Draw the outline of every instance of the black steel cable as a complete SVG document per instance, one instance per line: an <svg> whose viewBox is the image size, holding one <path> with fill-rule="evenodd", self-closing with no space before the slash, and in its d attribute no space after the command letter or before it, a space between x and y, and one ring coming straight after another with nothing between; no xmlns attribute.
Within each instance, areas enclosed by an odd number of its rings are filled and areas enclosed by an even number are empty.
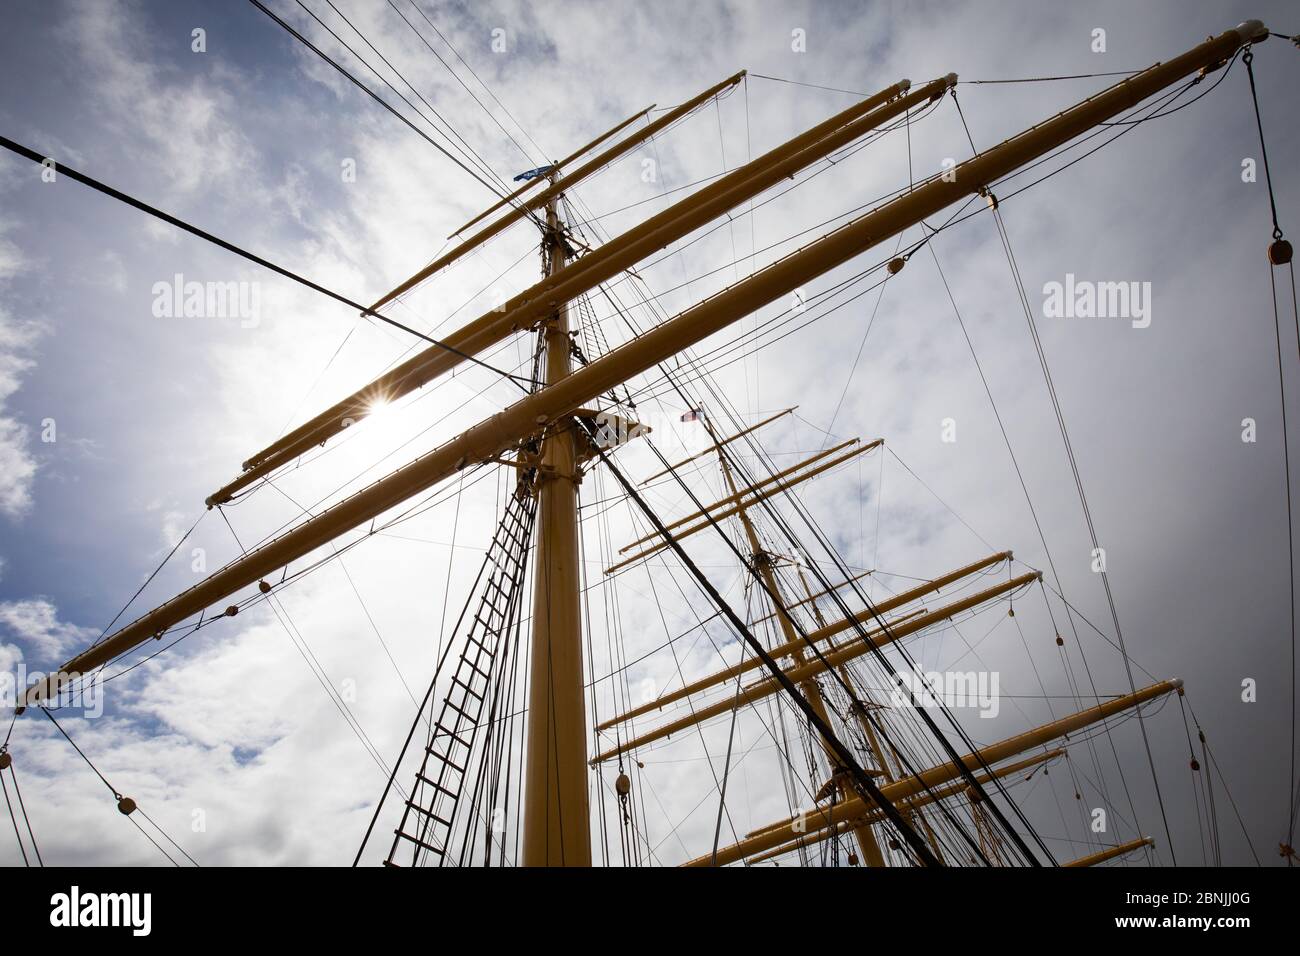
<svg viewBox="0 0 1300 956"><path fill-rule="evenodd" d="M16 770L11 762L10 773L21 813L28 832L28 836L40 866L44 865L35 837L16 776Z"/></svg>
<svg viewBox="0 0 1300 956"><path fill-rule="evenodd" d="M20 850L23 860L25 866L30 867L31 865L25 846L23 842L21 832L8 792L8 788L4 781L3 774L0 772L0 790L2 788Z"/></svg>
<svg viewBox="0 0 1300 956"><path fill-rule="evenodd" d="M1253 70L1253 52L1250 45L1246 46L1242 59L1246 67L1247 73L1261 149L1261 157L1265 173L1273 225L1273 238L1277 240L1282 238L1283 233L1279 225L1276 203L1271 177L1269 161L1267 156L1266 145Z"/></svg>
<svg viewBox="0 0 1300 956"><path fill-rule="evenodd" d="M498 198L504 198L503 194L422 130L385 100L354 76L345 68L313 44L303 35L269 9L259 0L249 0L254 5L291 35L310 49L342 75L409 127L489 190Z"/></svg>
<svg viewBox="0 0 1300 956"><path fill-rule="evenodd" d="M526 391L531 381L493 366L473 356L391 318L359 304L351 299L195 226L65 165L57 165L58 173L222 248L304 286L355 309L362 315L375 318L506 378ZM40 153L0 135L0 145L9 150L40 165L47 159Z"/></svg>
<svg viewBox="0 0 1300 956"><path fill-rule="evenodd" d="M120 808L124 796L114 788L53 715L47 707L40 705L41 709L63 736L67 740L95 774L112 793ZM137 828L174 865L179 865L140 825L134 818L132 813L126 813L127 819L131 821ZM179 849L179 845L157 824L150 820L149 822L170 842ZM139 805L135 804L134 810L140 810Z"/></svg>

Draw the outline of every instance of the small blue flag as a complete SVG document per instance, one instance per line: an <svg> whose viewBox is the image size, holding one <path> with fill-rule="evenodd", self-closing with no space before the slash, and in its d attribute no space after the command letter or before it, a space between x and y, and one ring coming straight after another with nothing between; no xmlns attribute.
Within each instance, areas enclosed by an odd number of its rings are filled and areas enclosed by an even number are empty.
<svg viewBox="0 0 1300 956"><path fill-rule="evenodd" d="M519 174L513 177L513 181L518 182L532 179L545 174L554 168L553 164L532 169Z"/></svg>

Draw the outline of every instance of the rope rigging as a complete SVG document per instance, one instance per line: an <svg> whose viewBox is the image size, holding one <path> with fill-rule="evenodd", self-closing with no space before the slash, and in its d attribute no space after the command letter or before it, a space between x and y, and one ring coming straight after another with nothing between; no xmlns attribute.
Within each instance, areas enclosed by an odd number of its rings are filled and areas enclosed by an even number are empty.
<svg viewBox="0 0 1300 956"><path fill-rule="evenodd" d="M770 657L745 624L723 599L709 580L694 564L681 546L668 532L634 487L613 464L607 453L597 446L600 457L625 491L641 508L646 517L668 541L668 545L691 571L700 586L724 612L737 632L742 636L810 722L815 726L852 772L856 783L883 811L908 842L920 861L926 865L939 865L928 846L898 812L891 802L885 799L851 753L846 750L830 729L824 725L776 662ZM595 442L594 434L589 436Z"/></svg>
<svg viewBox="0 0 1300 956"><path fill-rule="evenodd" d="M105 777L54 716L49 708L41 706L41 710L113 796L118 810L122 814L175 866L179 867L180 863L169 854L150 833L145 830L135 818L136 812L160 835L194 866L200 866L162 827L150 818L134 799L119 792Z"/></svg>
<svg viewBox="0 0 1300 956"><path fill-rule="evenodd" d="M1110 142L1110 140L1107 141Z"/></svg>
<svg viewBox="0 0 1300 956"><path fill-rule="evenodd" d="M611 508L607 502L621 499L639 528L648 525L663 541L704 597L702 610L699 595L690 600L674 572L680 570L662 557L642 562L665 641L632 660L613 576L590 584L580 575L581 614L585 616L585 632L595 638L592 601L600 597L605 624L608 665L603 676L590 679L590 719L594 728L599 722L597 684L605 695L623 707L631 703L630 670L662 649L671 653L674 670L669 680L688 684L689 656L696 646L706 650L709 643L720 660L738 635L740 660L758 660L783 692L768 698L766 712L745 698L746 708L739 706L744 688L740 678L725 690L733 695L720 773L710 752L702 723L694 724L714 786L655 843L645 813L651 797L667 820L671 817L654 790L637 748L628 749L631 758L625 764L623 729L615 730L619 744L617 778L596 788L602 801L599 820L606 861L612 857L604 801L612 798L619 850L626 865L657 861L657 851L673 838L685 849L679 829L717 794L711 857L717 863L724 819L739 843L745 828L728 803L729 786L735 803L735 772L744 769L746 757L767 745L762 734L745 743L741 711L753 715L775 748L792 814L802 787L831 814L856 795L879 815L866 825L877 824L888 840L883 848L891 861L931 866L969 861L988 865L1010 865L1017 861L1036 866L1057 862L1043 835L1034 827L1009 788L1032 779L1008 779L1005 782L981 756L981 749L945 703L939 709L948 726L940 727L914 690L906 690L902 674L933 657L936 664L957 649L944 637L949 629L967 646L965 651L947 666L962 662L969 654L984 663L977 649L1007 621L1001 614L972 644L958 628L991 609L1001 612L1000 603L972 612L969 616L950 615L950 624L924 633L937 641L910 649L893 640L898 619L887 619L874 599L876 585L893 591L873 568L868 585L860 584L832 536L813 516L812 511L788 486L751 504L758 519L746 544L709 513L694 490L671 465L668 468L682 494L672 503L698 506L739 565L739 572L724 592L704 572L664 525L646 494L665 500L672 497L671 482L640 491L601 445L585 415L566 415L559 424L537 418L547 436L569 428L589 441L593 449L571 478L576 482L593 471L601 481L607 471L622 490L606 498L574 507L583 522L579 533L580 563L588 562L586 531L595 522L598 546L592 564L612 557ZM110 677L121 676L204 627L265 600L303 658L388 781L353 862L360 860L391 790L396 789L405 803L386 862L394 865L398 846L411 849L411 863L415 865L483 862L513 863L521 845L518 804L512 802L522 787L523 749L516 752L527 707L516 698L520 689L528 701L528 680L518 674L524 626L533 620L521 605L529 581L535 500L528 491L541 465L529 463L543 439L535 435L466 468L466 458L454 493L438 489L377 529L373 518L368 532L290 575L287 563L278 585L261 582L260 593L238 600L220 616L200 612L197 623L181 623L157 635L183 630L179 637ZM809 296L797 309L788 309L762 320L755 309L753 328L704 352L689 348L651 368L637 386L627 380L592 399L598 408L632 412L652 401L670 409L675 398L693 415L709 404L721 410L721 417L739 425L741 413L716 379L717 372L736 361L746 361L744 393L756 408L760 400L758 374L759 351L878 289L876 300L841 394L825 429L822 449L829 443L880 308L885 285L922 246L928 246L990 402L994 402L979 360L931 240L943 231L985 210L966 211L974 196L962 204L937 228L922 221L922 238L907 244L899 231L893 256ZM443 632L439 634L435 669L422 703L416 700L341 557L354 545L416 515L427 513L434 505L456 497L456 516L452 526L448 573L444 584ZM567 344L580 366L614 351L604 325L620 319L636 338L650 327L634 318L634 310L651 323L667 321L663 298L683 288L688 294L692 282L731 269L733 282L739 282L744 259L754 272L757 254L776 249L819 226L758 249L755 222L758 210L901 127L907 137L908 184L872 202L887 202L931 182L935 177L914 182L911 123L931 114L935 101L826 158L824 166L767 200L751 200L742 214L750 217L751 245L745 256L736 243L736 219L730 212L704 233L665 252L641 270L630 269L596 288L611 310L602 317L586 293L570 303L579 321ZM389 767L336 690L286 610L279 590L285 584L337 560L369 623L417 712L397 759ZM449 141L461 160L257 0L249 1L500 198L498 186L510 187L435 108L330 0L325 2L445 128L410 101L300 0L298 5L371 71L437 134ZM540 390L544 335L513 372L488 361L518 342L503 343L486 357L463 352L73 170L63 169L74 180L358 310L362 316L378 320L510 380L528 395ZM484 560L451 635L446 634L447 604L456 557L461 497L489 471L497 478L496 503L506 500L493 544L484 550ZM1203 859L1221 862L1223 849L1218 822L1218 802L1225 796L1236 807L1219 772L1221 787L1216 790L1212 773L1218 770L1198 724L1199 760L1183 709L1198 823L1203 825ZM1096 530L1041 339L1035 326L1010 238L995 197L990 206L1018 297L1024 309L1092 542L1097 546ZM1092 744L1104 734L1110 740L1112 728L1136 718L1145 746L1171 856L1175 852L1144 719L1154 708L1141 706L1073 736L1071 742L1089 747L1096 776L1093 782L1085 768L1066 762L1079 813L1082 815L1082 792L1096 791L1109 807L1103 775ZM552 220L562 207L567 219L549 255L576 259L593 251L608 235L576 192L559 195L551 208ZM1009 194L1023 193L1153 118L1160 118L1185 108L1216 88L1235 62L1235 56L1206 90L1177 106L1171 105L1201 79L1194 80L1117 121L1098 125L1122 128L1099 145ZM812 621L825 628L827 619L817 601L819 596L830 610L830 620L852 623L852 638L870 646L863 659L834 667L826 652L810 636ZM767 481L780 476L773 455L762 448L754 437L744 437L749 454L719 445L717 455L729 483L732 470L753 488L758 476ZM787 620L804 644L798 654L806 652L825 668L809 681L796 684L769 649L783 639L773 620ZM950 792L926 783L920 792L897 803L886 798L875 780L919 778L925 766L951 764L957 770L957 789ZM799 840L782 852L797 852L805 863L819 859L830 865L859 862L850 844L839 846L855 830L837 819L830 829L829 840L814 848L814 840ZM56 720L51 710L42 706L44 713L113 794L120 810L174 865L179 861L133 818L136 813L191 863L195 861L135 805L135 802L116 791ZM732 259L726 265L695 277L687 270L684 250L723 228L729 229ZM1064 597L1037 515L996 404L993 407L1056 584L1052 589L1065 607L1088 681L1093 674L1084 655L1074 617L1083 618ZM393 0L387 3L530 162L535 161ZM683 631L678 620L670 625L652 569L668 573L686 608L695 617L695 624ZM642 272L677 256L686 281L656 294ZM425 752L410 795L395 780L421 723ZM27 824L27 841L41 861L10 762L0 763L0 771L9 768L18 803L10 803L7 786L4 793L23 857L27 861L18 812ZM1284 848L1294 844L1297 791L1291 791L1295 761L1294 576L1292 581L1292 773L1289 779L1290 827ZM1106 574L1102 574L1117 641L1112 644L1123 657L1130 693L1136 694L1135 678ZM408 1L533 145L537 145L415 1ZM101 641L195 530L196 521L99 636ZM1058 632L1057 645L1071 699L1084 699L1070 656ZM1283 243L1266 153L1262 153L1273 216L1273 244L1269 259L1280 254ZM1128 74L1126 72L966 81L972 83L1026 83ZM1033 583L1011 581L1012 561L1005 561L1009 583L1005 591L1008 617L1014 619L1016 597L1025 595ZM781 588L794 588L794 570L809 594L808 607L797 610L782 598ZM911 705L895 713L876 703L871 693L894 693L899 687ZM1096 131L989 185L993 189L1098 134ZM459 689L439 695L439 680L454 652L461 654L451 681ZM1029 643L1019 622L1014 623L1048 708L1052 701L1030 653ZM728 172L720 95L714 97L723 173ZM795 524L801 524L826 557L816 560L809 558ZM35 151L0 137L0 145L35 162L44 160ZM887 637L905 666L900 668L874 640L875 633ZM588 675L596 675L595 639L584 642ZM262 477L305 516L314 511L301 505L267 475ZM1039 595L1055 628L1053 605L1039 573ZM880 540L880 500L885 456L881 454L876 529L877 557ZM1273 286L1280 377L1283 368L1276 285ZM248 554L222 506L217 508L243 556ZM728 641L720 645L710 625L726 621ZM953 101L973 151L976 149L954 90ZM1255 96L1251 51L1247 44L1243 60ZM777 609L768 617L753 619L751 604ZM746 148L750 148L748 81L745 81ZM669 465L661 449L647 438L645 446L664 465ZM953 741L967 745L976 759L973 766L961 755ZM743 596L743 616L730 596L738 583ZM877 631L867 632L867 619L850 602L866 607ZM350 330L326 364L327 371L348 342ZM816 85L755 74L757 78L813 87ZM817 597L804 575L805 567L822 591ZM324 452L298 458L300 465L318 460ZM811 304L815 314L803 321L796 318ZM1128 801L1133 826L1137 826L1137 814L1130 795ZM127 653L99 666L96 677ZM1262 149L1264 127L1254 104ZM786 726L787 716L796 719L793 737ZM1091 834L1086 841L1073 841L1104 848ZM527 213L540 226L548 228L530 208ZM1287 488L1290 488L1289 456L1285 462ZM920 482L920 478L895 454L900 464ZM1285 394L1283 393L1283 432L1286 434ZM631 627L644 628L645 621L630 621ZM684 707L694 713L694 704L688 697ZM448 765L459 775L450 783ZM657 137L649 138L658 158ZM434 718L432 708L439 704L441 716ZM970 799L948 801L955 793ZM853 213L837 215L821 227ZM0 757L8 758L7 747L0 748ZM1101 703L1095 682L1092 696ZM848 94L832 87L815 88ZM848 580L836 584L833 574ZM1300 334L1300 313L1297 314L1297 333ZM540 604L533 612L541 618ZM517 452L517 460L504 459Z"/></svg>
<svg viewBox="0 0 1300 956"><path fill-rule="evenodd" d="M504 194L427 134L380 96L359 80L344 67L329 56L258 0L248 0L288 33L326 62L350 82L410 128L491 192L498 198L504 198ZM364 61L308 8L300 0L296 0L302 8L328 31L359 60ZM398 96L411 105L405 97L384 81Z"/></svg>
<svg viewBox="0 0 1300 956"><path fill-rule="evenodd" d="M1108 142L1113 142L1113 140L1108 140ZM1159 113L1162 114L1168 114L1166 113ZM1058 170L1057 171L1058 173Z"/></svg>
<svg viewBox="0 0 1300 956"><path fill-rule="evenodd" d="M667 373L665 374L669 376L669 380L671 380L671 373ZM625 317L626 320L627 318L627 316L623 316ZM636 331L636 329L632 329L634 330L635 333ZM661 366L660 368L662 368ZM685 402L685 399L684 400Z"/></svg>
<svg viewBox="0 0 1300 956"><path fill-rule="evenodd" d="M14 829L15 835L25 866L30 867L31 863L25 844L30 843L37 866L41 867L45 865L36 840L17 779L13 758L6 741L5 745L0 745L0 786L3 790L6 803ZM12 783L14 790L14 798L17 802L19 812L26 828L27 838L25 842L9 793L8 784ZM10 776L9 783L5 783L4 774L5 769L9 771Z"/></svg>
<svg viewBox="0 0 1300 956"><path fill-rule="evenodd" d="M689 407L697 407L699 403L687 399L684 395L683 397L683 401L686 401ZM715 400L723 401L722 397L717 395L715 391ZM672 377L671 373L665 371L665 373L669 378L670 381L672 381ZM634 333L638 331L634 326L633 328ZM680 392L680 387L675 385L679 390ZM628 318L624 315L625 320ZM753 444L752 439L750 444ZM661 365L661 371L663 368ZM649 302L646 303L649 304ZM707 385L707 379L706 382Z"/></svg>

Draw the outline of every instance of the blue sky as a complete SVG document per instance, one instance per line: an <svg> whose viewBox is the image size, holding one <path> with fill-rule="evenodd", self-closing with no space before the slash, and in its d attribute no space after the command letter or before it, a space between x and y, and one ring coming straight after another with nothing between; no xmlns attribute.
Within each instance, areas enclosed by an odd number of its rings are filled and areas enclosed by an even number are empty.
<svg viewBox="0 0 1300 956"><path fill-rule="evenodd" d="M1133 657L1158 676L1182 676L1267 863L1282 832L1289 719L1286 547L1276 360L1264 251L1270 228L1264 183L1242 183L1241 160L1259 153L1241 64L1215 91L1007 203L1004 212L1030 295L1064 277L1152 283L1153 324L1139 331L1123 320L1040 321ZM0 634L5 666L50 667L100 632L249 454L403 355L411 340L67 180L42 184L37 166L6 154L0 158ZM653 102L665 108L746 67L746 85L574 192L611 235L666 204L656 196L759 154L853 101L853 97L784 80L870 93L902 77L985 79L1131 70L1171 56L1251 16L1287 33L1300 28L1288 3L1088 5L898 3L424 4L426 10L510 114L461 73L524 148L519 149L383 2L337 4L503 177L558 156ZM361 301L370 301L435 256L449 233L491 202L487 191L245 3L52 3L11 8L1 46L0 132ZM896 455L817 483L807 496L850 562L925 577L988 553L954 514L1034 568L1047 563L987 398L929 258L920 255L886 287L864 346L875 294L718 373L720 385L750 419L797 402L801 415L771 433L782 454L821 448L820 428L887 441ZM275 619L264 612L212 627L112 685L107 717L72 729L121 788L165 816L202 862L344 862L383 779ZM333 683L355 681L357 714L382 755L391 757L429 674L448 590L454 612L496 503L490 480L470 492L458 517L448 498L387 542L370 542L291 590L284 603ZM934 244L967 324L1071 600L1108 631L1108 612L1046 394L989 216L948 231ZM793 246L762 249L906 183L909 160L920 177L970 150L950 102L902 137L892 135L774 203L641 271L669 315ZM352 491L512 401L512 389L471 368L283 478L285 493L304 505ZM54 860L157 862L154 849L116 825L90 772L30 714L14 730L32 791L46 796L34 821ZM454 327L536 279L535 236L519 227L408 298L392 315L423 330ZM1100 80L958 87L975 144L984 148L1103 87ZM1286 122L1298 64L1294 47L1270 39L1255 59L1283 227L1296 221L1296 130ZM160 319L151 313L154 286L178 273L198 281L259 283L260 319ZM1178 716L1171 708L1152 721L1180 850L1197 847ZM203 547L209 570L239 553L225 523L212 512L126 618L195 581L190 546ZM663 764L664 862L712 821L690 816L700 788ZM301 516L285 498L264 492L228 512L244 545ZM1019 638L1001 628L983 645L987 666L1021 677L1028 670ZM1146 830L1157 817L1138 737L1120 741ZM755 826L781 813L756 755L745 793ZM1094 634L1086 646L1106 692L1126 689L1118 658ZM294 3L269 4L315 40L324 34ZM998 722L1007 734L1047 715L1030 703ZM954 658L944 635L918 641L922 660ZM1022 614L1025 633L1052 640L1042 608ZM694 648L685 666L699 675L717 668L718 655ZM637 677L662 687L673 662L651 660ZM650 626L629 630L630 650L663 642ZM1260 680L1259 703L1239 702L1244 677ZM1233 862L1251 859L1240 835L1225 838ZM952 416L960 440L941 443L939 422ZM809 286L813 294L852 272L852 264ZM1257 443L1239 440L1244 417L1258 421ZM629 602L647 601L644 583L628 578ZM1089 49L1094 28L1107 29L1106 53ZM206 53L191 51L192 29L206 30ZM321 832L345 833L344 846L318 845ZM527 348L511 343L498 360L521 361ZM674 515L684 502L664 494L654 503ZM789 48L794 29L806 31L807 53ZM507 52L492 52L492 30L505 30ZM347 36L325 3L307 3ZM1284 325L1283 353L1295 356L1294 330ZM40 441L45 420L56 422L57 441ZM726 555L701 542L701 562ZM191 829L198 808L212 825Z"/></svg>

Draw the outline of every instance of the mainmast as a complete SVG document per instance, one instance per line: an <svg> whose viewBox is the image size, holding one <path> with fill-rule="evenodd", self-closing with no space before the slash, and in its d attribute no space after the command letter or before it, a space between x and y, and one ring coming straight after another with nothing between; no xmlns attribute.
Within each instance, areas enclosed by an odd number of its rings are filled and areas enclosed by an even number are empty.
<svg viewBox="0 0 1300 956"><path fill-rule="evenodd" d="M580 604L577 487L580 480L575 431L570 417L556 418L543 434L536 486L538 505L524 798L523 864L530 866L591 866ZM545 384L549 389L571 374L571 345L568 303L560 302L539 328L539 346L545 351ZM547 201L544 248L547 276L554 276L564 267L567 246L558 210L559 193Z"/></svg>

